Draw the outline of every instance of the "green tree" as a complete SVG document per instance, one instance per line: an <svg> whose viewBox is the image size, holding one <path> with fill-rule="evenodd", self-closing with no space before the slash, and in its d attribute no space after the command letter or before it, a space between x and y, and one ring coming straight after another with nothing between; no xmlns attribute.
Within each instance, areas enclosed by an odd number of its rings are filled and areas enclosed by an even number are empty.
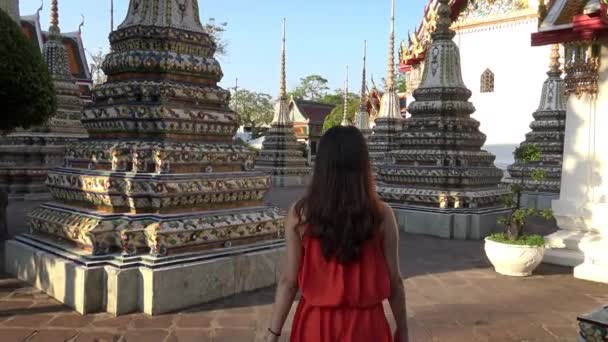
<svg viewBox="0 0 608 342"><path fill-rule="evenodd" d="M273 118L274 112L273 100L270 95L244 89L238 89L235 94L234 91L230 102L230 108L237 113L239 117L240 125L251 128L253 137L257 137L260 127L271 123Z"/></svg>
<svg viewBox="0 0 608 342"><path fill-rule="evenodd" d="M407 85L406 81L405 74L398 72L396 72L395 77L395 82L396 88L398 93L406 92L407 90ZM386 89L386 79L382 77L382 85L383 89Z"/></svg>
<svg viewBox="0 0 608 342"><path fill-rule="evenodd" d="M203 28L205 32L211 36L217 45L216 50L216 57L222 57L228 55L228 42L224 38L224 34L228 25L227 22L220 23L216 23L215 18L209 18L207 22L203 24Z"/></svg>
<svg viewBox="0 0 608 342"><path fill-rule="evenodd" d="M324 132L333 127L341 124L343 118L344 108L344 99L343 90L335 90L335 94L329 94L324 97L322 101L327 103L334 104L336 107L332 111L326 118L324 122L323 128L323 132ZM360 100L358 95L351 93L350 92L349 97L347 112L347 118L350 123L354 121L355 114L358 109L360 104Z"/></svg>
<svg viewBox="0 0 608 342"><path fill-rule="evenodd" d="M305 77L300 80L300 83L289 95L297 99L301 99L308 100L317 101L321 99L326 95L329 88L327 85L328 84L328 80L319 75L310 75Z"/></svg>
<svg viewBox="0 0 608 342"><path fill-rule="evenodd" d="M0 101L4 114L0 123L0 132L6 134L19 127L26 128L36 125L44 124L49 117L55 113L57 104L55 96L54 87L45 62L38 48L22 32L20 28L4 11L0 10Z"/></svg>
<svg viewBox="0 0 608 342"><path fill-rule="evenodd" d="M3 115L0 121L0 134L7 134L19 127L28 128L32 126L44 124L55 112L57 106L53 83L39 49L23 34L19 26L4 11L0 9L0 101ZM3 254L4 241L8 236L6 220L6 207L8 203L8 194L2 190L0 194L0 254Z"/></svg>

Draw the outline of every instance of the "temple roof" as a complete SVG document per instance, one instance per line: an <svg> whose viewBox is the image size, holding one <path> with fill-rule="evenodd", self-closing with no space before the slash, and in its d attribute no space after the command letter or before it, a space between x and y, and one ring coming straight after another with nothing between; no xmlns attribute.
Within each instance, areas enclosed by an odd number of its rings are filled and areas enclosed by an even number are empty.
<svg viewBox="0 0 608 342"><path fill-rule="evenodd" d="M292 100L289 107L295 106L297 110L302 116L304 119L309 121L309 124L318 124L322 125L325 119L331 112L335 107L334 105L330 104L306 100ZM293 121L297 122L298 118L294 116Z"/></svg>
<svg viewBox="0 0 608 342"><path fill-rule="evenodd" d="M538 33L532 34L532 45L543 45L568 42L571 41L592 40L608 33L608 5L602 1L598 0L555 0L540 24Z"/></svg>
<svg viewBox="0 0 608 342"><path fill-rule="evenodd" d="M63 43L67 50L68 54L70 71L77 81L81 89L81 96L90 96L90 89L92 86L92 82L87 60L84 46L80 31L61 33L61 38ZM48 39L49 33L41 29L39 14L32 14L34 15L21 16L21 28L25 35L29 38L42 50L44 44Z"/></svg>
<svg viewBox="0 0 608 342"><path fill-rule="evenodd" d="M452 13L451 18L454 22L452 26L454 30L462 29L473 26L481 25L509 20L513 20L537 15L538 6L531 1L523 0L479 0L475 1L463 0L451 0L450 5ZM402 41L399 53L400 59L400 71L407 71L409 66L418 64L424 60L426 50L430 44L430 35L434 30L436 25L438 0L430 0L425 7L423 16L420 23L413 33L408 33L408 41Z"/></svg>

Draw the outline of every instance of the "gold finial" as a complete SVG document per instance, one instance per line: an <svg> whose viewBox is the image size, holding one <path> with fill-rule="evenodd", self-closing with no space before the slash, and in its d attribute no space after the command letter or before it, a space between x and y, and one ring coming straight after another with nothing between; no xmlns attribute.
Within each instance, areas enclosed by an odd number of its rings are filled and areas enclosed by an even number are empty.
<svg viewBox="0 0 608 342"><path fill-rule="evenodd" d="M548 74L548 75L552 76L553 75L559 76L563 73L562 72L560 68L561 64L560 63L560 48L559 44L553 44L551 48L550 63L549 65L550 67Z"/></svg>
<svg viewBox="0 0 608 342"><path fill-rule="evenodd" d="M53 35L57 35L60 33L59 24L59 17L58 0L52 0L51 3L50 24L49 32Z"/></svg>
<svg viewBox="0 0 608 342"><path fill-rule="evenodd" d="M283 98L287 98L286 83L286 20L287 19L283 18L282 41L281 64L281 70L280 93L280 97Z"/></svg>
<svg viewBox="0 0 608 342"><path fill-rule="evenodd" d="M348 107L348 100L349 96L348 89L348 65L346 65L346 73L344 91L344 101L343 118L341 124L343 126L348 126L349 124L347 119Z"/></svg>
<svg viewBox="0 0 608 342"><path fill-rule="evenodd" d="M391 28L389 44L388 72L386 86L387 84L387 91L394 91L394 85L395 63L394 55L395 43L395 0L391 0Z"/></svg>

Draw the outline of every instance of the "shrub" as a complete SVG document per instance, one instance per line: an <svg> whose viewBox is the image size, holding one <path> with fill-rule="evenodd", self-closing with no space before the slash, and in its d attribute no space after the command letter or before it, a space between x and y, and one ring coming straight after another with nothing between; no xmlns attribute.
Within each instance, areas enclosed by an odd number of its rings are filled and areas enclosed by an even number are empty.
<svg viewBox="0 0 608 342"><path fill-rule="evenodd" d="M57 104L53 84L45 62L39 50L34 43L23 34L20 28L4 11L0 10L0 101L3 115L0 121L0 133L8 133L18 127L27 128L31 126L44 124L49 117L55 113Z"/></svg>

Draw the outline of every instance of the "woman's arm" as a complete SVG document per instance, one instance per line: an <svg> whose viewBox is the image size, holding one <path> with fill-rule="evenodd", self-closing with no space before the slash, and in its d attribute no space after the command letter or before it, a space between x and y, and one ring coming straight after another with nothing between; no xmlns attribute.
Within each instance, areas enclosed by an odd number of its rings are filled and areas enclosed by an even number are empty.
<svg viewBox="0 0 608 342"><path fill-rule="evenodd" d="M399 267L399 229L393 211L388 205L384 205L384 219L383 224L384 246L384 252L390 275L391 289L391 294L389 301L392 312L396 322L399 342L409 342L408 335L407 316L405 290Z"/></svg>
<svg viewBox="0 0 608 342"><path fill-rule="evenodd" d="M290 310L298 289L297 279L302 253L302 248L300 235L297 226L299 221L292 205L287 216L285 227L286 233L286 259L284 267L277 286L275 301L271 322L269 328L275 333L280 334ZM267 341L274 341L278 340L272 333L268 332L267 337Z"/></svg>

